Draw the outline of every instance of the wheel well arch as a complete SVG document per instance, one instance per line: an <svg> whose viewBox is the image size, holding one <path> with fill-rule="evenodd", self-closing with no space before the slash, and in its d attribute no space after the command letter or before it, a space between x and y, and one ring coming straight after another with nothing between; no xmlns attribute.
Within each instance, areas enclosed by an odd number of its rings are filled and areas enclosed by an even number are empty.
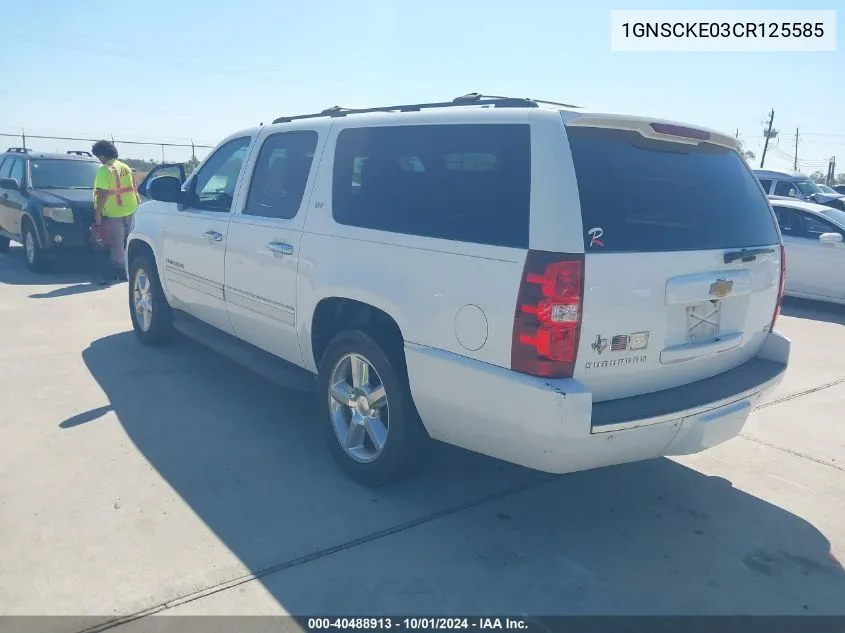
<svg viewBox="0 0 845 633"><path fill-rule="evenodd" d="M405 370L404 339L400 328L395 319L383 310L365 302L347 298L334 296L321 299L315 307L310 329L312 354L315 366L319 367L324 352L331 338L341 331L351 329L359 329L367 331L373 338L383 346L386 353L401 364L402 369Z"/></svg>
<svg viewBox="0 0 845 633"><path fill-rule="evenodd" d="M149 255L152 259L151 263L156 266L158 265L152 248L145 240L135 238L137 239L131 239L127 246L127 263L130 264L134 258L143 253Z"/></svg>
<svg viewBox="0 0 845 633"><path fill-rule="evenodd" d="M24 228L29 224L32 228L39 246L43 247L44 243L44 238L42 235L42 230L32 214L28 212L23 212L21 219L21 238L23 239Z"/></svg>

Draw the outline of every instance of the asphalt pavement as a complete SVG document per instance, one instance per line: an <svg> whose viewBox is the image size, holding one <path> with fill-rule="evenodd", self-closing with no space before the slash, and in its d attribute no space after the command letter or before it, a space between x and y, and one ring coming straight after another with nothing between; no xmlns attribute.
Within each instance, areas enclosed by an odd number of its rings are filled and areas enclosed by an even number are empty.
<svg viewBox="0 0 845 633"><path fill-rule="evenodd" d="M45 629L78 631L97 623L129 621L116 630L128 633L164 614L326 614L371 616L381 614L845 614L845 434L845 309L788 299L778 328L793 340L791 368L772 399L754 412L741 437L697 456L655 460L563 476L545 475L447 446L437 447L428 468L415 478L376 492L361 488L340 473L323 444L316 403L307 396L287 392L187 339L161 350L141 347L130 330L125 283L101 290L81 267L37 276L25 270L21 248L13 247L0 264L0 615L61 615Z"/></svg>

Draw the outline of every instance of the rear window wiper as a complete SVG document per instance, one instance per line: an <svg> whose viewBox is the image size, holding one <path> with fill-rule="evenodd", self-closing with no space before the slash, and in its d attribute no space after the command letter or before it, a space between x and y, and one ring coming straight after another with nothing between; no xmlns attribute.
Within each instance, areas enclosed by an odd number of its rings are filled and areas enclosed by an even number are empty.
<svg viewBox="0 0 845 633"><path fill-rule="evenodd" d="M729 264L737 260L741 260L744 262L754 261L758 255L770 254L775 252L775 249L770 247L763 247L765 248L744 249L726 252L724 255L724 263Z"/></svg>

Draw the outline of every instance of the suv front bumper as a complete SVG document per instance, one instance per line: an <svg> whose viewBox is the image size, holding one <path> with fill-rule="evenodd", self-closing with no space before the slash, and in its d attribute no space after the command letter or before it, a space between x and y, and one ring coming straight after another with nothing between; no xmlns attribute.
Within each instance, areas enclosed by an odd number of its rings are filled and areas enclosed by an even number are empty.
<svg viewBox="0 0 845 633"><path fill-rule="evenodd" d="M790 341L776 332L771 332L755 359L735 369L708 379L651 394L593 404L591 393L575 379L546 379L533 377L432 348L405 343L405 351L412 396L427 430L432 438L538 470L553 473L565 473L669 455L691 454L711 448L739 434L753 408L782 380L788 364Z"/></svg>

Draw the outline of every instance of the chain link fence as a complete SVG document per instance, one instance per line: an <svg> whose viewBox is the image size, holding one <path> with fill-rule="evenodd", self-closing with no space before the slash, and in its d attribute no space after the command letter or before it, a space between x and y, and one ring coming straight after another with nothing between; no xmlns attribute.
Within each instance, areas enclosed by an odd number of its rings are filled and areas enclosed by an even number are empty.
<svg viewBox="0 0 845 633"><path fill-rule="evenodd" d="M187 162L194 158L200 162L215 145L210 143L151 141L116 139L110 136L102 137L113 142L122 158L146 161L150 163L171 162ZM0 133L0 137L10 146L21 147L38 151L62 153L73 150L89 151L92 144L100 139L65 136L33 135L22 133Z"/></svg>

